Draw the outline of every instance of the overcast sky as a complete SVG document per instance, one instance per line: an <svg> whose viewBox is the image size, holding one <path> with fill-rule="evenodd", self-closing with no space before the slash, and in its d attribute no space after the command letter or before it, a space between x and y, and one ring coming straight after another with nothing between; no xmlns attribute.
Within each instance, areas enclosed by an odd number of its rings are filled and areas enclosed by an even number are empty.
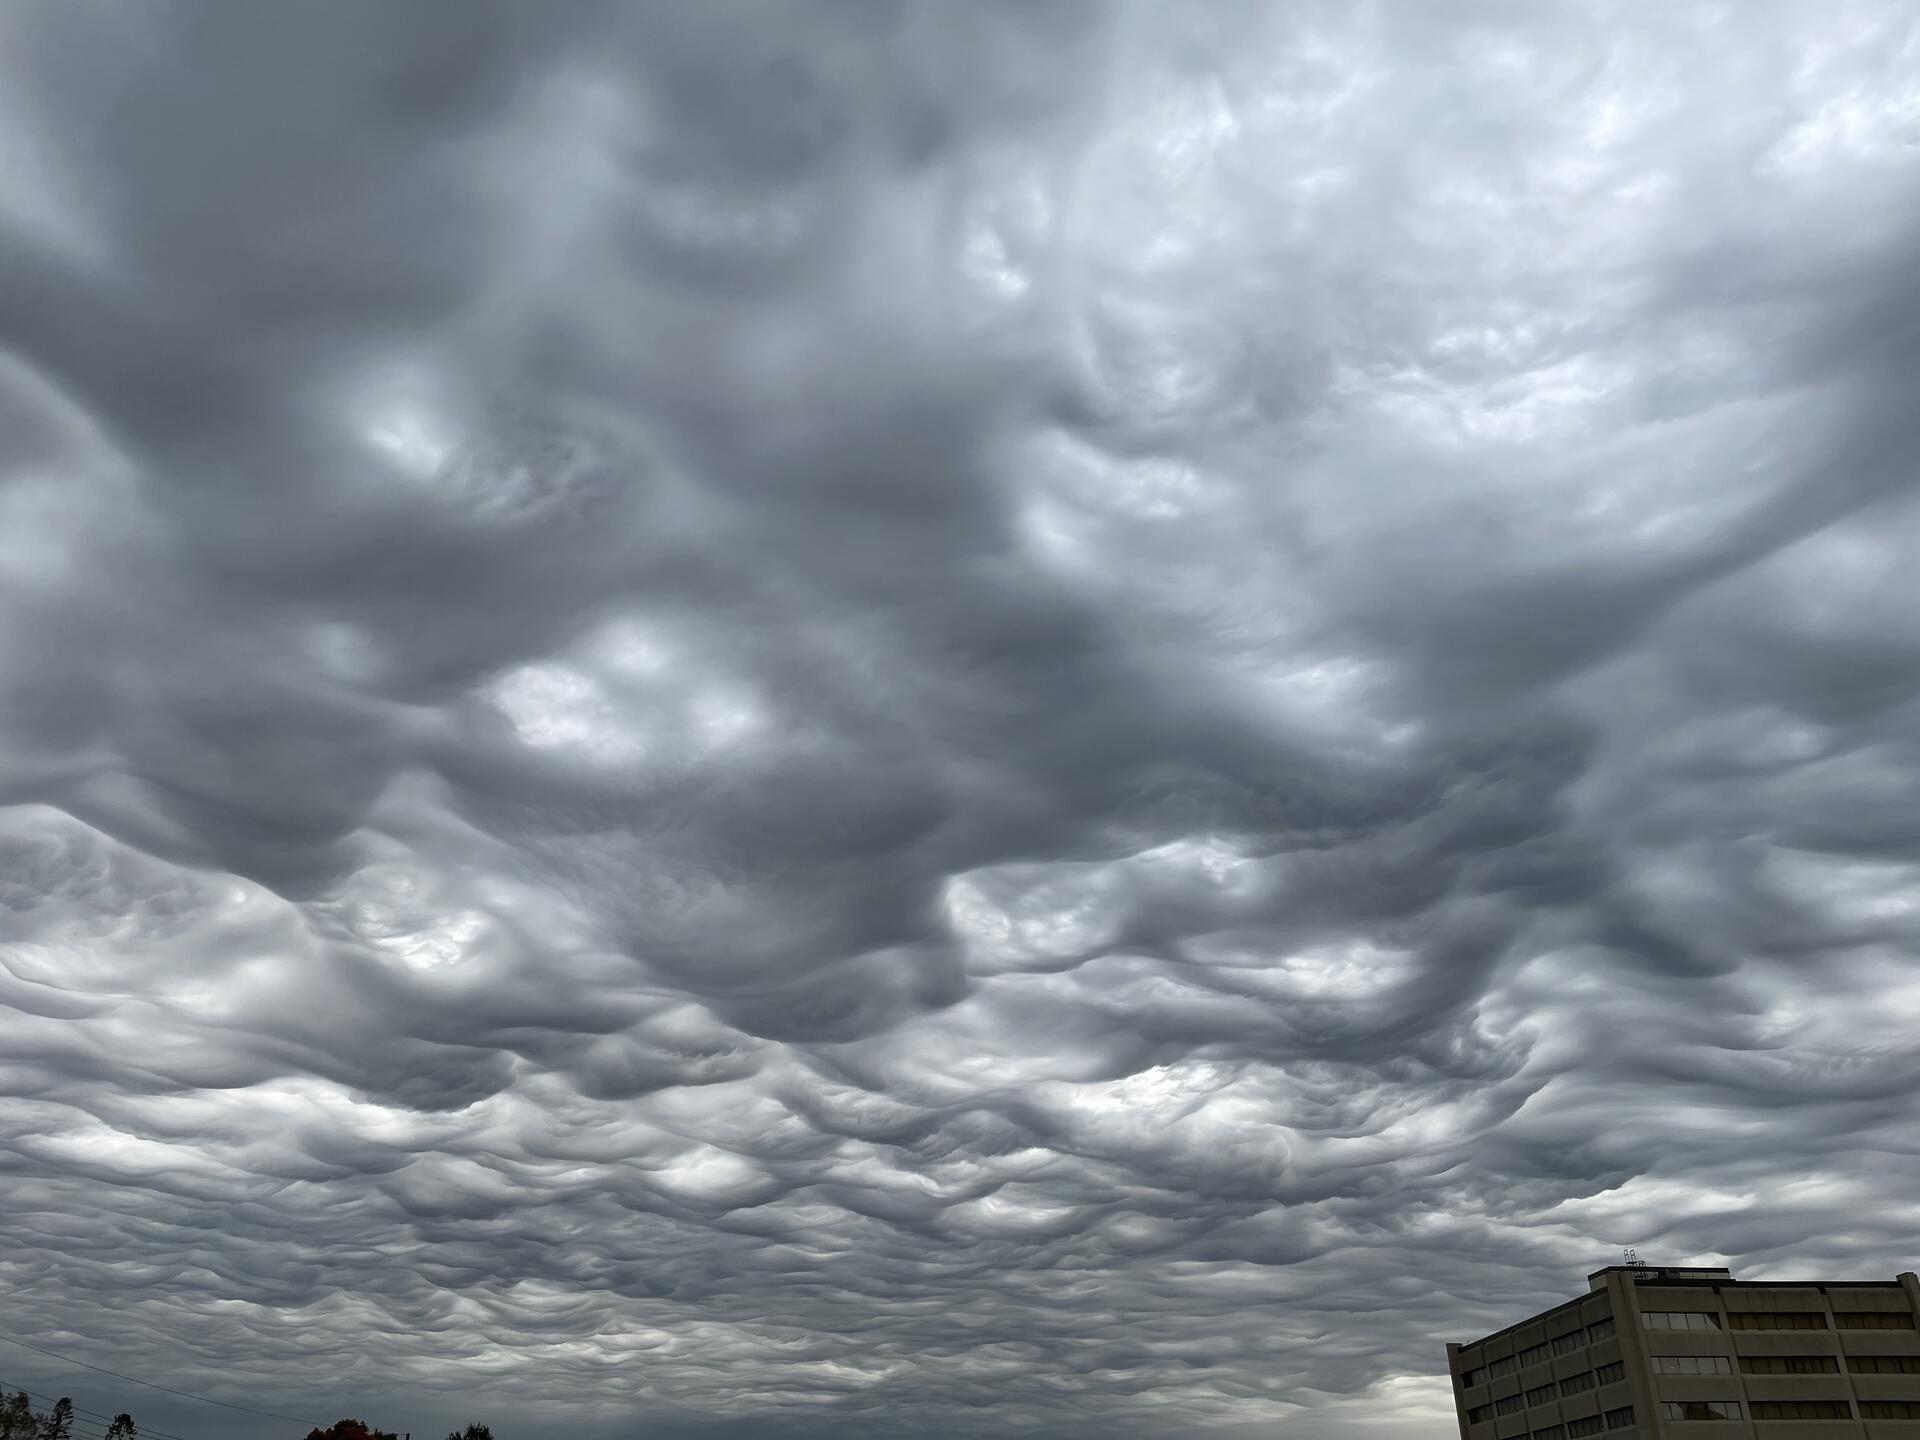
<svg viewBox="0 0 1920 1440"><path fill-rule="evenodd" d="M1762 1277L1885 1277L1920 1260L1920 475L1920 35L1904 3L460 3L6 0L0 40L0 1331L99 1366L319 1423L350 1413L405 1431L489 1417L503 1438L1268 1434L1434 1440L1454 1433L1442 1348L1572 1294L1620 1249ZM209 1440L292 1439L301 1426L187 1405L0 1343L0 1378Z"/></svg>

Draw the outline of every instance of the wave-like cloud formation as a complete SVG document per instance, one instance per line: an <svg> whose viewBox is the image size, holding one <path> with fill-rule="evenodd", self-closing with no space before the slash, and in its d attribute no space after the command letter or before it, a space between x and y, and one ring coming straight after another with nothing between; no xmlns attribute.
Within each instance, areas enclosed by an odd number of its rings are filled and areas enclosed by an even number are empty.
<svg viewBox="0 0 1920 1440"><path fill-rule="evenodd" d="M0 940L0 1276L46 1345L325 1420L351 1395L451 1406L585 1435L737 1419L761 1434L880 1428L1160 1435L1288 1420L1298 1435L1451 1433L1438 1348L1559 1294L1619 1248L1775 1272L1883 1273L1914 1255L1920 1016L1920 628L1913 625L1920 42L1904 6L809 5L365 4L16 6L0 50Z"/></svg>

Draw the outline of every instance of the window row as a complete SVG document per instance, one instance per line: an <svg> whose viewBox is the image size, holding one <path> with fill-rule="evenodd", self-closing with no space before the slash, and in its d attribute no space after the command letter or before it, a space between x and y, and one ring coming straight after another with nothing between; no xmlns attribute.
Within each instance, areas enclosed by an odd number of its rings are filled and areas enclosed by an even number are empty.
<svg viewBox="0 0 1920 1440"><path fill-rule="evenodd" d="M1607 1316L1581 1330L1570 1331L1547 1342L1524 1349L1516 1355L1504 1357L1464 1372L1462 1379L1464 1385L1470 1388L1483 1383L1488 1379L1507 1375L1540 1362L1554 1355L1563 1355L1612 1337L1617 1333L1614 1318Z"/></svg>
<svg viewBox="0 0 1920 1440"><path fill-rule="evenodd" d="M1841 1400L1755 1400L1747 1407L1753 1420L1818 1419L1854 1419L1849 1403ZM1738 1420L1743 1418L1743 1403L1736 1400L1708 1400L1704 1401L1661 1402L1661 1417L1670 1420ZM1860 1417L1866 1419L1920 1419L1920 1401L1887 1400L1864 1400L1859 1402Z"/></svg>
<svg viewBox="0 0 1920 1440"><path fill-rule="evenodd" d="M1494 1416L1513 1414L1523 1409L1551 1403L1557 1398L1572 1396L1624 1378L1624 1363L1611 1362L1591 1371L1582 1372L1555 1383L1548 1383L1469 1410L1468 1415L1470 1423L1476 1423Z"/></svg>
<svg viewBox="0 0 1920 1440"><path fill-rule="evenodd" d="M1826 1312L1729 1312L1724 1319L1725 1328L1744 1331L1761 1330L1825 1330L1830 1329ZM1722 1317L1716 1312L1693 1311L1679 1312L1646 1311L1641 1316L1646 1329L1706 1331L1724 1328ZM1914 1317L1909 1311L1892 1312L1835 1312L1832 1327L1844 1330L1911 1330L1915 1328Z"/></svg>
<svg viewBox="0 0 1920 1440"><path fill-rule="evenodd" d="M1751 1416L1756 1420L1789 1419L1853 1419L1852 1412L1848 1402L1839 1400L1755 1400L1750 1403Z"/></svg>
<svg viewBox="0 0 1920 1440"><path fill-rule="evenodd" d="M1736 1420L1744 1418L1742 1404L1736 1400L1701 1400L1697 1401L1661 1401L1660 1412L1662 1419L1675 1420Z"/></svg>
<svg viewBox="0 0 1920 1440"><path fill-rule="evenodd" d="M1613 1362L1553 1384L1544 1385L1468 1410L1468 1422L1477 1424L1624 1379L1624 1364ZM1839 1374L1841 1369L1834 1356L1740 1356L1741 1373L1768 1375ZM1818 1400L1752 1401L1753 1419L1850 1418L1845 1402ZM1676 1375L1728 1375L1734 1372L1726 1356L1651 1356L1654 1373ZM1662 1417L1677 1420L1742 1419L1740 1400L1663 1402ZM1920 1374L1920 1356L1848 1356L1847 1369L1855 1373ZM1920 1401L1861 1401L1861 1414L1869 1418L1920 1418ZM1572 1428L1592 1423L1590 1419L1568 1422L1567 1439L1600 1431ZM1625 1413L1629 1418L1620 1424L1631 1424L1631 1408L1607 1412L1607 1429L1616 1428L1612 1417ZM1556 1440L1554 1427L1532 1432L1532 1440Z"/></svg>
<svg viewBox="0 0 1920 1440"><path fill-rule="evenodd" d="M1740 1356L1740 1368L1743 1373L1765 1375L1838 1374L1840 1369L1837 1359L1830 1355L1812 1355L1808 1356Z"/></svg>
<svg viewBox="0 0 1920 1440"><path fill-rule="evenodd" d="M1631 1405L1607 1411L1604 1415L1589 1416L1532 1430L1526 1440L1572 1440L1630 1427L1634 1424L1634 1412Z"/></svg>
<svg viewBox="0 0 1920 1440"><path fill-rule="evenodd" d="M1741 1355L1738 1359L1739 1372L1755 1375L1829 1375L1842 1373L1839 1359L1832 1355L1803 1355L1781 1356ZM1665 1355L1650 1357L1653 1373L1669 1375L1728 1375L1734 1373L1734 1362L1725 1355ZM1920 1356L1847 1356L1847 1369L1854 1373L1877 1374L1920 1374Z"/></svg>
<svg viewBox="0 0 1920 1440"><path fill-rule="evenodd" d="M1584 1331L1576 1330L1555 1337L1550 1341L1521 1350L1516 1356L1518 1367L1524 1369L1544 1361L1554 1355L1564 1355L1584 1347L1589 1342Z"/></svg>
<svg viewBox="0 0 1920 1440"><path fill-rule="evenodd" d="M1909 1374L1920 1374L1920 1356L1895 1355L1891 1356L1849 1356L1847 1361L1848 1369L1856 1373Z"/></svg>
<svg viewBox="0 0 1920 1440"><path fill-rule="evenodd" d="M1675 1375L1729 1375L1734 1371L1729 1357L1718 1355L1679 1355L1675 1356L1652 1356L1651 1361L1653 1373Z"/></svg>
<svg viewBox="0 0 1920 1440"><path fill-rule="evenodd" d="M1915 1329L1915 1321L1911 1311L1894 1311L1890 1312L1835 1312L1834 1319L1836 1327L1843 1330L1872 1330L1876 1329L1911 1330Z"/></svg>
<svg viewBox="0 0 1920 1440"><path fill-rule="evenodd" d="M1547 1403L1556 1398L1570 1396L1624 1379L1624 1363L1616 1361L1563 1379L1558 1382L1540 1386L1525 1392L1528 1406Z"/></svg>
<svg viewBox="0 0 1920 1440"><path fill-rule="evenodd" d="M1651 1330L1691 1330L1696 1331L1717 1330L1721 1328L1719 1316L1715 1313L1695 1311L1677 1312L1643 1311L1641 1316L1644 1327Z"/></svg>
<svg viewBox="0 0 1920 1440"><path fill-rule="evenodd" d="M1825 1312L1782 1312L1730 1312L1727 1317L1728 1328L1734 1330L1791 1330L1800 1331L1829 1329Z"/></svg>

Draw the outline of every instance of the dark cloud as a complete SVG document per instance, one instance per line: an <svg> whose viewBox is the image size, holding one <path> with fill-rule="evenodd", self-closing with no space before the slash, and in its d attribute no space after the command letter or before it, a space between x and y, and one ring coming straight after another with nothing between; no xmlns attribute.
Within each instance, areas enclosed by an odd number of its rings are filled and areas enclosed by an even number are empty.
<svg viewBox="0 0 1920 1440"><path fill-rule="evenodd" d="M1916 34L1898 6L1470 7L1414 14L1334 6L69 5L10 11L0 125L0 1274L41 1344L316 1421L363 1410L417 1432L484 1410L508 1433L938 1433L1432 1435L1452 1433L1438 1347L1555 1296L1618 1248L1773 1273L1882 1274L1913 1259L1920 663L1906 571L1914 548ZM257 1434L22 1353L0 1375L206 1434Z"/></svg>

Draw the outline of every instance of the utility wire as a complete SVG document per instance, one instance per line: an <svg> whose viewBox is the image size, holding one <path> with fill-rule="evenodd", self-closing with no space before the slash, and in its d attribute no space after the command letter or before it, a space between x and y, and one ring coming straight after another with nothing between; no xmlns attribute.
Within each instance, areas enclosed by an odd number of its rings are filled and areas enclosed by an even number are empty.
<svg viewBox="0 0 1920 1440"><path fill-rule="evenodd" d="M89 1440L104 1440L108 1428L95 1421L84 1419L76 1414L70 1417L74 1435Z"/></svg>
<svg viewBox="0 0 1920 1440"><path fill-rule="evenodd" d="M90 1435L97 1430L103 1435L108 1427L101 1419L89 1418L99 1414L73 1404L70 1418L77 1431L84 1435ZM51 1410L51 1398L37 1392L28 1391L21 1387L0 1382L0 1392L24 1395L47 1404ZM163 1432L151 1431L146 1433L162 1440L180 1440L180 1437L167 1437Z"/></svg>
<svg viewBox="0 0 1920 1440"><path fill-rule="evenodd" d="M0 1393L20 1393L28 1395L30 1399L50 1405L55 1398L42 1392L36 1392L12 1382L0 1381ZM110 1423L113 1418L84 1406L74 1404L75 1417L88 1417L97 1421ZM144 1426L140 1432L143 1437L151 1437L155 1440L185 1440L185 1437L176 1436L164 1431Z"/></svg>
<svg viewBox="0 0 1920 1440"><path fill-rule="evenodd" d="M242 1412L288 1421L295 1424L308 1425L309 1421L279 1412L274 1412L224 1401L133 1377L85 1362L1 1333L0 1342L17 1345L57 1360L128 1382L181 1397Z"/></svg>
<svg viewBox="0 0 1920 1440"><path fill-rule="evenodd" d="M72 1410L69 1417L75 1435L90 1440L103 1440L110 1430L110 1423L95 1417L98 1412L87 1412L76 1406ZM170 1437L165 1432L139 1428L136 1421L136 1428L141 1440L182 1440L182 1437ZM53 1405L43 1397L37 1397L41 1402L42 1413L40 1417L43 1421L51 1416ZM16 1393L34 1393L21 1391L14 1387Z"/></svg>

